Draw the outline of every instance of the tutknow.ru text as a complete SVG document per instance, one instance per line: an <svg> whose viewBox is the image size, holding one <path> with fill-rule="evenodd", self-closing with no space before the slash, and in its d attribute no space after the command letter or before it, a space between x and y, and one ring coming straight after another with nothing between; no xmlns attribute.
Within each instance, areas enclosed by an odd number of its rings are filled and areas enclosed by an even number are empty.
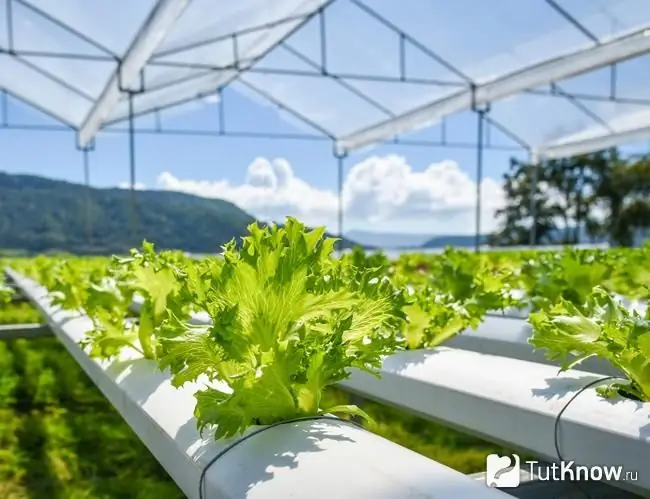
<svg viewBox="0 0 650 499"><path fill-rule="evenodd" d="M599 481L603 480L608 481L636 481L638 478L638 471L625 471L622 466L604 465L589 466L581 465L576 465L574 461L562 461L559 463L548 464L544 463L540 465L540 461L525 461L529 468L529 473L541 481Z"/></svg>

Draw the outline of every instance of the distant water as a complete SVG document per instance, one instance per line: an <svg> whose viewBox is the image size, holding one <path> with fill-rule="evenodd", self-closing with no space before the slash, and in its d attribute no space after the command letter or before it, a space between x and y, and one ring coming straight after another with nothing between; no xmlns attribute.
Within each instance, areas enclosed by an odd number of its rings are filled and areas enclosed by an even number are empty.
<svg viewBox="0 0 650 499"><path fill-rule="evenodd" d="M399 258L400 255L409 254L439 254L444 252L444 248L408 248L400 249L391 248L387 249L375 249L367 251L370 253L381 251L392 259ZM509 251L535 250L548 251L556 251L564 249L566 246L559 245L527 246L494 247L486 245L479 246L479 251L484 252ZM578 249L605 249L610 246L605 243L600 244L583 244L573 245L572 247ZM461 249L469 251L474 251L475 247L458 247L457 245L456 249Z"/></svg>
<svg viewBox="0 0 650 499"><path fill-rule="evenodd" d="M439 254L443 252L445 248L408 248L400 249L391 248L387 249L378 249L368 250L368 253L373 253L381 251L391 259L396 259L405 254ZM566 246L558 245L532 246L523 246L493 247L485 245L480 247L480 252L507 251L538 250L545 251L556 251L564 249ZM606 249L610 246L604 242L600 244L580 244L572 246L577 249ZM200 258L217 254L196 254L186 253L189 257ZM455 247L458 249L464 249L470 251L474 251L474 247ZM335 252L336 256L341 253Z"/></svg>

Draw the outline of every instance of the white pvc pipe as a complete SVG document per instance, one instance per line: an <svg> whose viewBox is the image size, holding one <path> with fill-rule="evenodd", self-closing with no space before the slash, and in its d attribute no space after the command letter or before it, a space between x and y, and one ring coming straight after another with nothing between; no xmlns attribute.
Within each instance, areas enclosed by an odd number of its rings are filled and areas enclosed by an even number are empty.
<svg viewBox="0 0 650 499"><path fill-rule="evenodd" d="M205 499L347 498L400 499L408 498L463 499L504 499L510 496L436 462L373 434L344 422L328 421L304 422L275 427L256 435L229 451L210 468L205 477ZM89 358L77 345L91 327L90 319L82 315L59 310L51 305L45 288L9 270L8 274L45 317L50 328L189 498L198 498L200 474L211 458L226 447L232 441L214 441L209 432L202 439L197 430L193 411L195 403L194 394L204 384L194 383L178 388L171 387L169 374L158 370L154 362L125 354L111 362Z"/></svg>

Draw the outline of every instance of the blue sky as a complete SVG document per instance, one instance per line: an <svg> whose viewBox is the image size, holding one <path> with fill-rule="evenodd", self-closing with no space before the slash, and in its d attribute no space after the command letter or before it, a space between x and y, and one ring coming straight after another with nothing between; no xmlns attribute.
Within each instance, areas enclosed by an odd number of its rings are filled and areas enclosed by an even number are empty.
<svg viewBox="0 0 650 499"><path fill-rule="evenodd" d="M330 141L155 135L141 133L136 136L137 181L147 188L170 189L229 199L260 218L280 219L289 214L335 229L336 165ZM434 234L473 233L476 154L472 149L386 145L358 151L346 159L345 185L346 227ZM363 2L421 43L440 54L478 82L517 68L591 44L589 40L541 0L484 2L476 1L367 0ZM399 36L347 0L337 0L327 11L327 65L330 72L390 76L399 75ZM382 113L358 99L330 79L252 72L243 76L244 83L258 87L339 136L387 118ZM29 173L79 182L83 181L81 153L76 150L74 133L0 130L1 169L13 173ZM489 114L533 146L594 125L594 120L566 99L521 94L494 104ZM41 0L38 5L120 53L152 1L117 3L109 12L96 0ZM259 18L282 17L297 0L283 0L271 6L262 0L243 0L230 10L217 13L209 0L195 0L160 48L167 49L200 37L260 23ZM249 132L314 133L304 125L238 83L223 92L228 130ZM562 0L561 5L601 39L639 28L650 21L650 6L642 0ZM454 87L346 80L396 115L450 92ZM92 186L115 186L129 180L127 135L102 132L90 157ZM527 157L525 152L484 151L483 230L495 229L494 211L503 201L498 184L511 156ZM159 113L164 128L217 130L217 103L204 100ZM44 84L4 72L5 83L71 117L84 116L87 104L59 94ZM22 17L18 27L25 31L17 40L32 49L89 50L55 32L25 10L14 14ZM33 60L82 87L92 96L100 92L111 66ZM644 56L618 65L617 95L632 98L648 98L647 78L649 57ZM404 47L408 77L458 81L457 77L410 41ZM609 96L611 73L607 68L560 83L563 91ZM311 59L320 60L319 23L316 18L287 40L288 47ZM476 142L476 115L468 110L445 120L445 133L449 142ZM311 67L285 47L279 47L254 67L306 71ZM580 100L579 104L605 121L642 110L647 106ZM55 121L10 98L8 109L10 123L51 124ZM181 60L198 62L227 57L231 46L225 42L186 53ZM184 76L183 71L148 67L149 81L162 81ZM411 140L438 140L442 131L439 124L406 136ZM515 146L511 140L491 128L488 137L491 144ZM153 116L137 119L137 128L153 128ZM159 98L176 98L188 88L180 86ZM124 102L116 112L124 112Z"/></svg>
<svg viewBox="0 0 650 499"><path fill-rule="evenodd" d="M164 171L181 180L216 182L227 179L235 188L246 182L248 167L258 158L274 159L283 158L290 163L293 174L315 188L335 192L337 187L336 164L330 141L163 135L137 133L136 138L137 181L148 188L161 188L158 178ZM2 169L11 173L28 173L83 183L82 155L75 147L75 135L71 132L53 132L0 129L0 148L3 152ZM346 160L346 177L354 166L372 157L384 158L394 155L402 156L415 172L422 172L431 164L451 160L457 163L458 171L466 175L468 183L464 188L474 194L476 152L471 149L387 145L352 154ZM129 180L128 145L127 135L103 133L96 141L96 149L90 153L91 184L100 187L114 186ZM452 223L445 223L449 215L444 209L438 213L416 213L415 220L386 220L373 223L369 220L348 220L345 227L373 230L393 230L431 233L458 232L471 232L474 227L473 207L464 205L462 217L454 213ZM256 125L252 127L239 119L227 120L233 131L271 131L275 133L292 131L292 125L284 124L269 108L261 108L233 92L223 98L234 116L247 117ZM203 108L161 119L162 127L177 129L199 129L215 116L215 106ZM54 120L44 117L38 112L10 98L9 103L9 121L13 124L56 124ZM507 166L512 153L486 150L484 154L484 177L498 179ZM273 211L261 206L238 203L261 218L270 215L275 219L288 214L301 214L281 206ZM334 217L316 217L314 222L330 224L334 229ZM469 133L475 126L458 127L458 142L465 127ZM433 132L421 133L430 140ZM140 126L150 126L145 120L141 120ZM454 220L464 225L460 227L453 225Z"/></svg>

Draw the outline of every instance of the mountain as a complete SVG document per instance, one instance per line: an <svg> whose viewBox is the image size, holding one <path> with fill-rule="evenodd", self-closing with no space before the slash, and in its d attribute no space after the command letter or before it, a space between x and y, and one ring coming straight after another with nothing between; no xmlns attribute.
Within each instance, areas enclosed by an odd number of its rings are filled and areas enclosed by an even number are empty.
<svg viewBox="0 0 650 499"><path fill-rule="evenodd" d="M445 236L436 236L427 241L421 248L443 248L448 245L459 247L469 247L473 248L475 245L475 235L447 235ZM588 236L586 229L582 228L579 232L579 244L600 243L606 242L607 238L599 238L593 239ZM550 233L551 239L558 242L553 244L561 245L561 242L567 233L564 229L556 229ZM484 245L488 244L489 235L482 235L480 239L480 244Z"/></svg>
<svg viewBox="0 0 650 499"><path fill-rule="evenodd" d="M435 236L429 239L419 247L424 248L443 248L447 246L471 248L475 246L475 235L442 235L438 236ZM487 244L488 235L482 235L480 238L480 244L482 245Z"/></svg>
<svg viewBox="0 0 650 499"><path fill-rule="evenodd" d="M471 235L459 235L455 236L437 236L432 238L425 243L421 248L442 248L448 245L460 247L474 247L475 243L475 236ZM607 237L592 238L588 235L587 230L581 226L578 236L578 244L601 244L607 242ZM550 236L553 241L558 241L553 243L555 245L561 245L561 242L566 235L566 230L561 228L551 231ZM489 235L483 235L480 239L480 245L488 244ZM641 236L639 236L638 240L642 240Z"/></svg>
<svg viewBox="0 0 650 499"><path fill-rule="evenodd" d="M216 199L209 199L177 192L140 190L136 192L136 205L137 235L131 235L131 194L129 190L114 188L88 188L82 185L30 175L16 175L0 172L0 247L3 251L35 253L54 251L65 251L82 254L103 254L120 253L139 245L143 239L154 242L158 248L173 248L195 253L216 253L220 246L234 237L238 238L246 234L246 226L254 221L254 217L227 201ZM90 244L87 237L86 212L91 218ZM350 240L343 240L343 248L355 245Z"/></svg>
<svg viewBox="0 0 650 499"><path fill-rule="evenodd" d="M362 245L371 246L386 249L395 249L416 248L420 247L432 237L428 234L409 234L385 232L375 232L359 230L350 230L344 235L348 238L357 242Z"/></svg>
<svg viewBox="0 0 650 499"><path fill-rule="evenodd" d="M457 247L474 247L476 238L472 235L443 235L433 236L430 234L416 234L384 232L375 232L359 230L352 230L345 233L347 237L363 245L368 245L388 250L393 249L441 248L449 245ZM486 244L487 236L481 236L481 244Z"/></svg>

